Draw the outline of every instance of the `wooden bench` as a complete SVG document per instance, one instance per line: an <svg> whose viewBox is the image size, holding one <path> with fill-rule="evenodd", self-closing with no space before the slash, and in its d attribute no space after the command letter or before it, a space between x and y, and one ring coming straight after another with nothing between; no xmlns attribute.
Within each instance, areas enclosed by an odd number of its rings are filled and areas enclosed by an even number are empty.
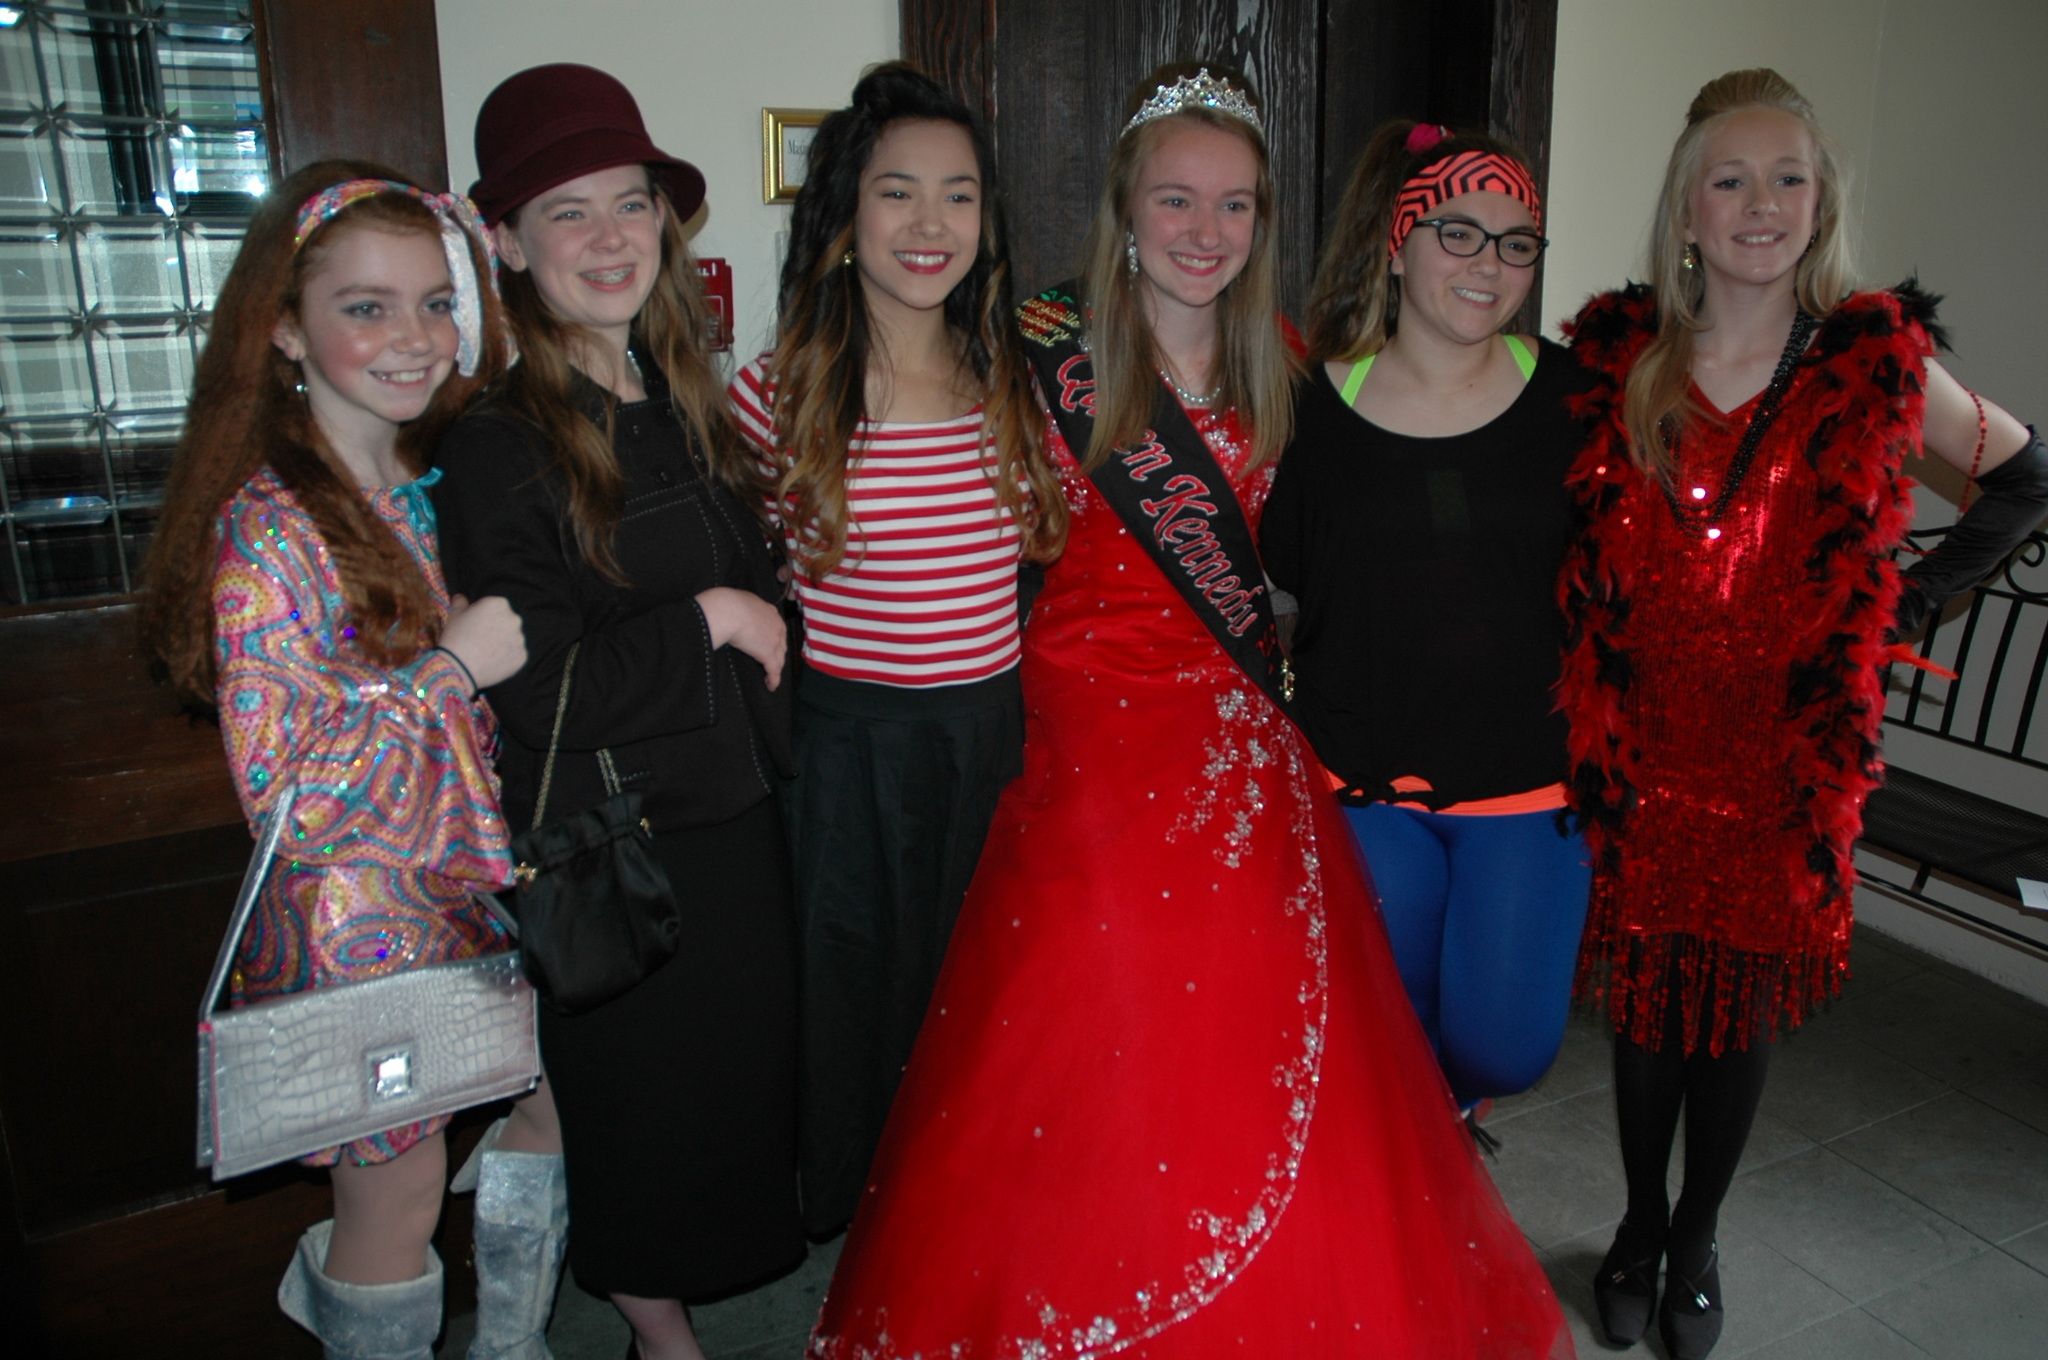
<svg viewBox="0 0 2048 1360"><path fill-rule="evenodd" d="M1865 883L2037 957L2048 958L2048 936L2024 933L1934 892L1942 879L2022 911L2016 879L2048 880L2048 718L2042 695L2048 669L2048 534L2037 529L1994 576L1971 592L1966 607L1932 624L1916 651L1960 676L1952 681L1923 669L1893 666L1886 715L1887 782L1868 799L1860 848L1878 853L1860 856L1859 876ZM1939 540L1945 528L1913 533L1922 547ZM1945 779L1921 771L1938 765Z"/></svg>

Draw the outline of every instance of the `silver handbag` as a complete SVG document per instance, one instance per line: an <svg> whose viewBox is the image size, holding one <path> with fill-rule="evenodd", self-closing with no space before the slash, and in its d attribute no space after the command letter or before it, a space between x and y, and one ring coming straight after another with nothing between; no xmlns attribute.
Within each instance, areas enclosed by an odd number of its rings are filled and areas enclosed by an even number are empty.
<svg viewBox="0 0 2048 1360"><path fill-rule="evenodd" d="M228 1010L217 1010L238 947L276 852L296 789L289 786L280 793L249 866L198 1013L198 1162L221 1180L379 1132L530 1090L540 1072L533 993L517 951L426 966L359 982L280 995Z"/></svg>

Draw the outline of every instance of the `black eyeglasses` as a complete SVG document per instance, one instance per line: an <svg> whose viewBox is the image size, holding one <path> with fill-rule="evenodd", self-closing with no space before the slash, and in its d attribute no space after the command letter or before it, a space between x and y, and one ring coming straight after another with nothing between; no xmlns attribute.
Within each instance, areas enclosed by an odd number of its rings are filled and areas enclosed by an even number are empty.
<svg viewBox="0 0 2048 1360"><path fill-rule="evenodd" d="M1547 239L1528 229L1514 229L1498 234L1488 232L1473 222L1456 218L1438 218L1419 221L1416 226L1433 228L1444 251L1456 257L1469 258L1481 254L1489 242L1494 244L1497 256L1507 266L1527 269L1536 263L1549 243Z"/></svg>

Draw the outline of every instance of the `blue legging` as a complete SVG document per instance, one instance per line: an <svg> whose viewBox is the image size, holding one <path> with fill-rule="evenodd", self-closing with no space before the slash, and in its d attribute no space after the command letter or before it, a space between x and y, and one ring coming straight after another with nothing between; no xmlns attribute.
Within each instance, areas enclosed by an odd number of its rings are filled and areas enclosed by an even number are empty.
<svg viewBox="0 0 2048 1360"><path fill-rule="evenodd" d="M1553 811L1508 815L1448 815L1378 803L1345 809L1381 897L1381 910L1404 985L1460 1104L1525 1090L1541 1077L1558 1053L1569 1005L1572 972L1587 908L1591 872L1581 837L1560 834Z"/></svg>

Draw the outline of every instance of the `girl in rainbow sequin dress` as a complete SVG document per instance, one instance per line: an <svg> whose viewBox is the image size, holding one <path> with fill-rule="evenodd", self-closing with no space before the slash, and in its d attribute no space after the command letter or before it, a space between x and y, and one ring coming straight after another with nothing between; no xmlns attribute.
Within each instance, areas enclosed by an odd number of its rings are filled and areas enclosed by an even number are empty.
<svg viewBox="0 0 2048 1360"><path fill-rule="evenodd" d="M491 764L496 725L475 693L525 663L521 622L503 599L450 600L437 562L425 451L468 396L505 364L505 346L479 262L488 258L467 202L398 182L374 165L330 161L307 167L277 187L255 218L218 302L150 561L145 631L173 682L189 696L217 706L233 781L253 826L294 783L292 854L266 882L232 977L238 1002L504 950L504 935L473 895L507 882L511 862ZM442 1268L430 1246L446 1179L443 1116L314 1153L306 1162L331 1168L335 1216L305 1233L279 1292L284 1311L321 1338L328 1356L428 1357L441 1321ZM555 1117L545 1093L524 1100L483 1161L478 1231L479 1354L538 1356L564 1226ZM491 1221L484 1204L510 1209L517 1223Z"/></svg>

